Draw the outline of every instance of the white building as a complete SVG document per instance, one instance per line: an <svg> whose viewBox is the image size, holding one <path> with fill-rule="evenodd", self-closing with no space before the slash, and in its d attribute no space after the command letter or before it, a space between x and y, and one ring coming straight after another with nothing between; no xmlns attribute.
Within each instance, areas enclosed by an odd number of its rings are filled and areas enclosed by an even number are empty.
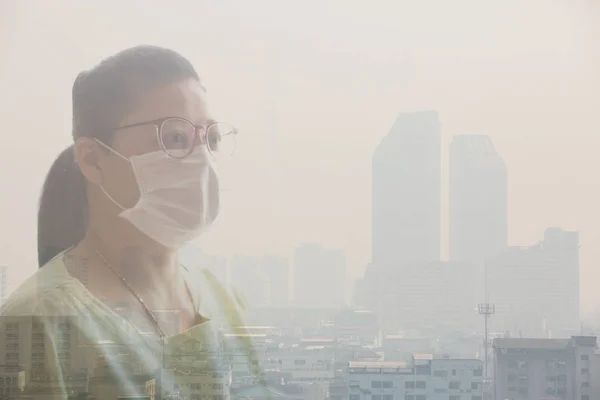
<svg viewBox="0 0 600 400"><path fill-rule="evenodd" d="M482 366L482 362L478 360L440 359L433 359L431 355L414 355L411 366L401 362L350 362L349 369L349 400L360 400L365 399L380 400L482 400Z"/></svg>

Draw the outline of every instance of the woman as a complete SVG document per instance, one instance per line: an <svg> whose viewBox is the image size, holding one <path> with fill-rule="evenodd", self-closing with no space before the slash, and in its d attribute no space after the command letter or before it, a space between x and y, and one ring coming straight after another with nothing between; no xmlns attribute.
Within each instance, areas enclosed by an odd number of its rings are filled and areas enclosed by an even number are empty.
<svg viewBox="0 0 600 400"><path fill-rule="evenodd" d="M26 387L37 386L39 391L45 391L39 382L55 379L58 384L52 387L63 395L85 390L102 399L121 394L139 394L162 367L169 364L171 380L164 373L160 382L162 392L176 389L177 379L173 371L182 368L182 357L203 350L204 367L227 369L215 355L220 344L218 332L224 325L239 324L237 305L209 274L195 274L178 263L177 252L182 245L200 235L215 219L219 210L219 183L212 161L234 138L236 131L214 121L207 104L205 91L195 70L188 60L171 50L149 46L140 46L125 50L103 61L93 69L80 73L73 86L73 145L62 152L51 168L43 188L38 219L38 250L41 269L18 289L3 308L3 319L33 317L32 342L39 323L43 323L44 337L43 352L32 350L31 360L20 358L19 362L25 365ZM188 359L187 369L199 367ZM85 375L85 384L72 382ZM216 390L214 396L227 396Z"/></svg>

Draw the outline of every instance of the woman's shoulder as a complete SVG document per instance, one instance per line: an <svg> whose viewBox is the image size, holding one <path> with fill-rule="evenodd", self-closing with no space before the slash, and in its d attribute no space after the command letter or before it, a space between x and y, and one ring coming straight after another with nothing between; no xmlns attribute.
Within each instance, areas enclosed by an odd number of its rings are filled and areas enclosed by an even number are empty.
<svg viewBox="0 0 600 400"><path fill-rule="evenodd" d="M0 310L0 315L4 316L55 315L62 315L73 311L74 302L73 299L78 297L78 291L75 283L66 268L62 255L59 255L50 261L28 278L13 292L2 306Z"/></svg>

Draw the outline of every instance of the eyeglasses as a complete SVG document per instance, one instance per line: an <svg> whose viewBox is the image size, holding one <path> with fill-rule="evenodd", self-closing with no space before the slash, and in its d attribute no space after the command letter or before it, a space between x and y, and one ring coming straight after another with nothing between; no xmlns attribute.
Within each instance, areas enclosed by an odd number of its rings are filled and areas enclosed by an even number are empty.
<svg viewBox="0 0 600 400"><path fill-rule="evenodd" d="M214 157L231 156L235 150L237 129L228 123L212 121L205 126L197 126L185 118L173 117L165 118L122 126L114 130L119 130L147 125L154 125L156 128L157 138L162 150L171 157L181 159L190 155L198 144L205 144L210 152Z"/></svg>

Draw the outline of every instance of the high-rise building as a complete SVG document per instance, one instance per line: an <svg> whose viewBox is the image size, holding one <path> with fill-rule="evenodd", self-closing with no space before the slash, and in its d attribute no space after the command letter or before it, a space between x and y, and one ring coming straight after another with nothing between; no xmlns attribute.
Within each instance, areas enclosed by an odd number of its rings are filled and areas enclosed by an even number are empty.
<svg viewBox="0 0 600 400"><path fill-rule="evenodd" d="M400 114L389 132L383 139L373 154L372 165L372 260L375 265L395 265L407 262L439 261L440 257L440 195L441 163L440 126L437 113L433 111Z"/></svg>
<svg viewBox="0 0 600 400"><path fill-rule="evenodd" d="M467 262L473 264L475 291L478 301L484 301L484 267L486 259L496 255L505 250L507 243L507 173L504 161L496 151L490 137L483 135L460 135L455 137L450 146L449 218L450 224L450 261Z"/></svg>
<svg viewBox="0 0 600 400"><path fill-rule="evenodd" d="M552 337L569 335L580 331L579 264L579 239L578 232L565 231L559 228L550 228L545 231L544 239L534 246L526 247L510 247L503 253L491 259L487 264L487 284L490 302L495 304L495 314L491 321L491 326L497 331L507 331L515 335L525 335L531 337Z"/></svg>
<svg viewBox="0 0 600 400"><path fill-rule="evenodd" d="M294 254L294 305L303 308L338 308L346 305L346 268L345 255L342 250L328 250L317 244L302 244L295 249Z"/></svg>

